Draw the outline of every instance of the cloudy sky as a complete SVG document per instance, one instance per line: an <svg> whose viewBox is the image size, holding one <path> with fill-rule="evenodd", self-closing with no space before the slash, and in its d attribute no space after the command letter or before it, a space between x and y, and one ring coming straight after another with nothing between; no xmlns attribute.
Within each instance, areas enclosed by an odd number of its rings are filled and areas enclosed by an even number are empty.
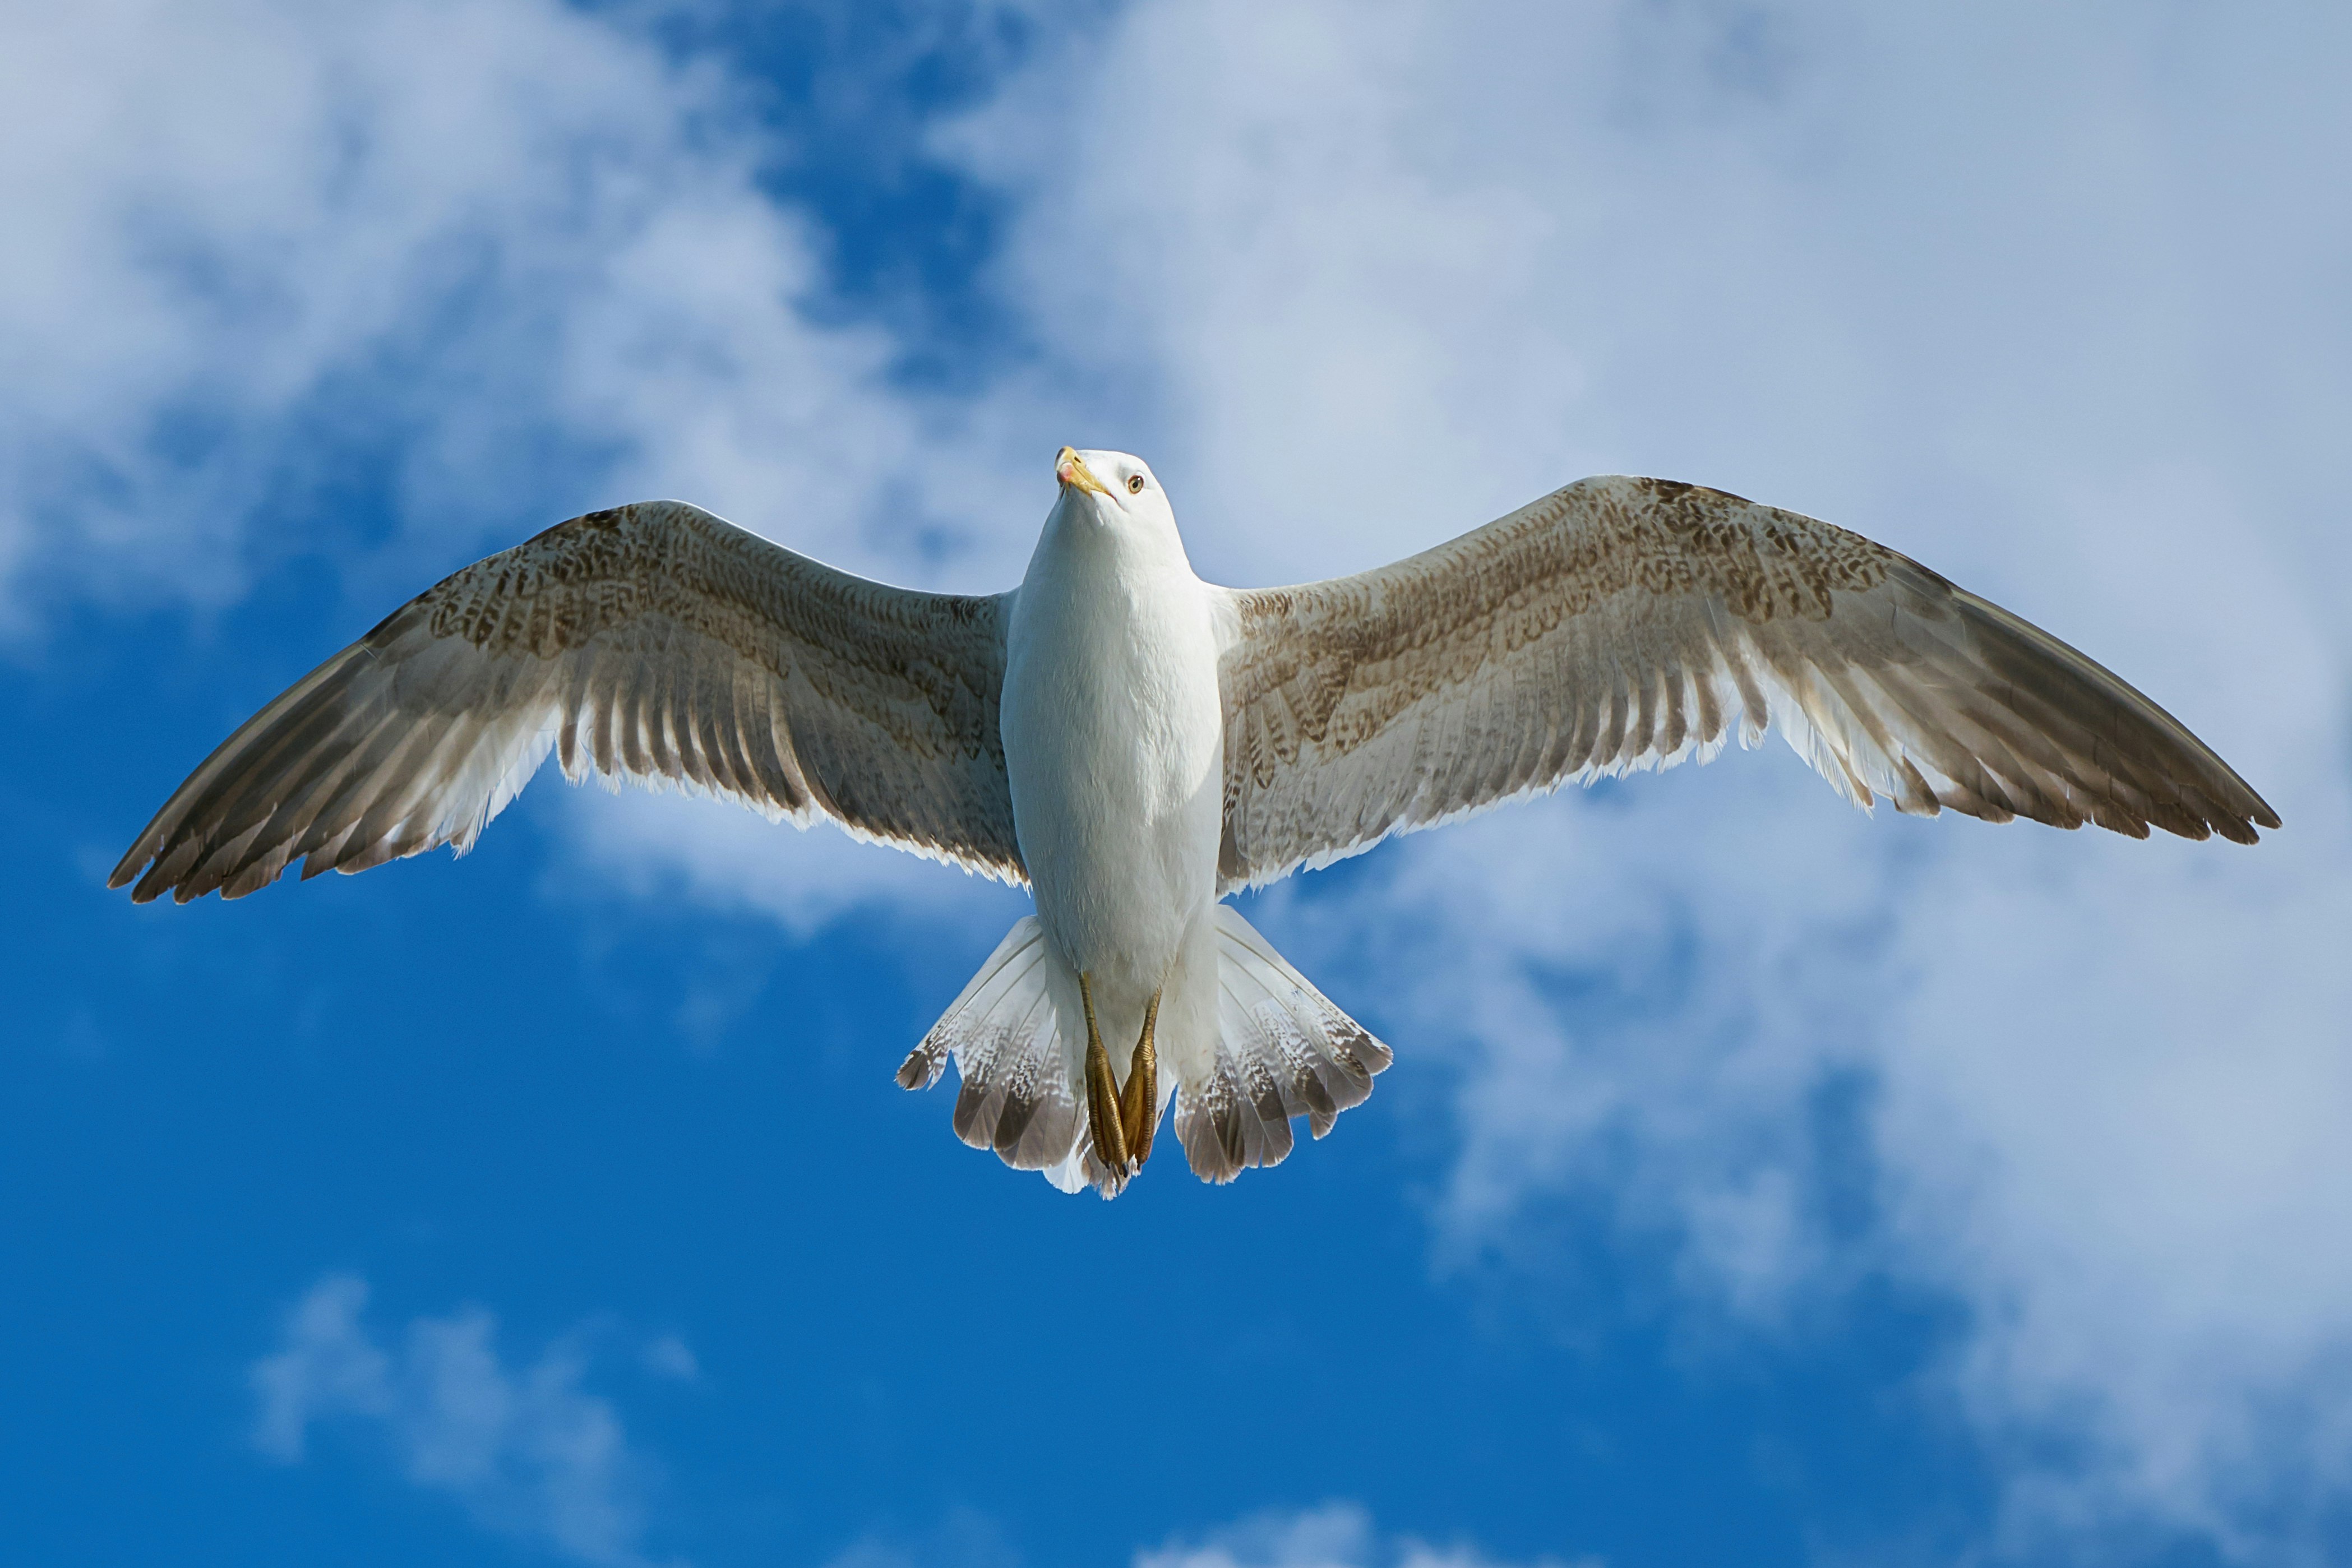
<svg viewBox="0 0 2352 1568"><path fill-rule="evenodd" d="M1229 3L782 5L457 0L0 5L0 682L10 940L0 947L0 1458L13 1546L42 1563L808 1564L813 1568L1530 1568L1536 1564L2319 1563L2352 1552L2352 628L2341 455L2352 415L2352 23L2324 6ZM1159 1163L1118 1204L1067 1197L953 1141L948 1090L908 1096L890 1072L1026 902L942 867L681 800L535 785L476 851L200 906L136 908L100 884L144 818L228 727L403 599L460 564L593 506L678 495L847 569L922 586L993 591L1018 579L1065 442L1140 452L1166 482L1204 576L1256 584L1351 571L1443 539L1584 473L1643 472L1706 483L1856 527L2040 622L2147 689L2236 764L2287 822L2258 849L1854 813L1780 746L1507 810L1255 896L1250 918L1399 1053L1374 1100L1285 1166L1213 1190Z"/></svg>

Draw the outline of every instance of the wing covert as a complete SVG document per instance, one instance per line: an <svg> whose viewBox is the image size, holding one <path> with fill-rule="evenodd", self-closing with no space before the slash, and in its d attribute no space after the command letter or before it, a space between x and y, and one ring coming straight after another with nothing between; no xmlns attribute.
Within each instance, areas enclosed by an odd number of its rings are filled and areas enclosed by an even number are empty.
<svg viewBox="0 0 2352 1568"><path fill-rule="evenodd" d="M2250 841L2279 818L2230 768L2163 709L2074 649L1894 551L1832 525L1698 486L1615 476L1586 479L1423 555L1352 577L1286 589L1228 591L1221 675L1226 716L1223 891L1359 853L1391 833L1425 827L1562 783L1714 756L1735 728L1748 746L1773 725L1838 790L1866 809L1881 795L1917 815L1950 808L1993 821L2024 816L2067 829L2091 822L2140 838L2154 825L2185 836Z"/></svg>
<svg viewBox="0 0 2352 1568"><path fill-rule="evenodd" d="M363 869L447 842L463 852L553 751L574 782L592 773L713 793L801 826L827 815L852 831L1011 882L1024 882L996 723L1003 664L1001 599L927 594L888 587L817 563L684 503L655 501L576 517L446 578L296 684L236 730L173 795L114 869L110 887L136 882L133 899L249 894L302 858L305 874Z"/></svg>

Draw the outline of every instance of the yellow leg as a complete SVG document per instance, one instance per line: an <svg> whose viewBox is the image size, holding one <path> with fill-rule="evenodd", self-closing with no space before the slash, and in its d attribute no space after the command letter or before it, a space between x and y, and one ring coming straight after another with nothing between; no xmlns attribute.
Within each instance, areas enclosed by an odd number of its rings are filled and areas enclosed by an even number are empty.
<svg viewBox="0 0 2352 1568"><path fill-rule="evenodd" d="M1121 1109L1123 1140L1134 1166L1139 1169L1148 1160L1158 1120L1157 1069L1154 1030L1160 993L1155 992L1148 1004L1140 1035L1134 1051Z"/></svg>
<svg viewBox="0 0 2352 1568"><path fill-rule="evenodd" d="M1122 1121L1122 1106L1108 1059L1098 1030L1087 977L1081 973L1079 982L1088 1036L1086 1058L1087 1095L1093 1146L1098 1163L1122 1179L1132 1171Z"/></svg>

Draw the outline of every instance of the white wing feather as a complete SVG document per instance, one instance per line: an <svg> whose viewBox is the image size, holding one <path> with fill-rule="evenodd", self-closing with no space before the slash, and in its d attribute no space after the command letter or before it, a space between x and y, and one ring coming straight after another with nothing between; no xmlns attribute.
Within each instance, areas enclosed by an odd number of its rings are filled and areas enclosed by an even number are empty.
<svg viewBox="0 0 2352 1568"><path fill-rule="evenodd" d="M708 792L803 825L826 815L850 831L1014 883L1024 881L996 723L1003 665L1002 601L896 590L824 567L684 503L653 502L578 517L445 579L294 685L233 734L173 794L116 866L110 885L136 882L134 899L249 894L302 858L305 875L360 870L447 842L464 851L554 750L572 780L592 773Z"/></svg>
<svg viewBox="0 0 2352 1568"><path fill-rule="evenodd" d="M1997 822L2021 815L2068 829L2090 822L2143 838L2150 828L2249 842L2279 819L2219 758L2158 706L2083 654L1902 556L1834 526L1712 490L1643 478L1585 479L1460 538L1391 567L1317 585L1224 594L1221 680L1226 716L1223 892L1359 853L1392 832L1420 829L1567 782L1713 757L1736 727L1746 746L1774 726L1835 788L1864 809L1882 795L1914 814L1950 808Z"/></svg>

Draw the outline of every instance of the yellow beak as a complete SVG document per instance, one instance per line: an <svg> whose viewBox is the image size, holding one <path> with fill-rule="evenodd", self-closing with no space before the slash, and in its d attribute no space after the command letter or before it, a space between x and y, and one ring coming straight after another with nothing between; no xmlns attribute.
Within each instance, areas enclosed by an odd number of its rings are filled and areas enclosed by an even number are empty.
<svg viewBox="0 0 2352 1568"><path fill-rule="evenodd" d="M1112 493L1090 470L1076 450L1066 445L1057 454L1055 467L1056 477L1060 485L1110 497Z"/></svg>

